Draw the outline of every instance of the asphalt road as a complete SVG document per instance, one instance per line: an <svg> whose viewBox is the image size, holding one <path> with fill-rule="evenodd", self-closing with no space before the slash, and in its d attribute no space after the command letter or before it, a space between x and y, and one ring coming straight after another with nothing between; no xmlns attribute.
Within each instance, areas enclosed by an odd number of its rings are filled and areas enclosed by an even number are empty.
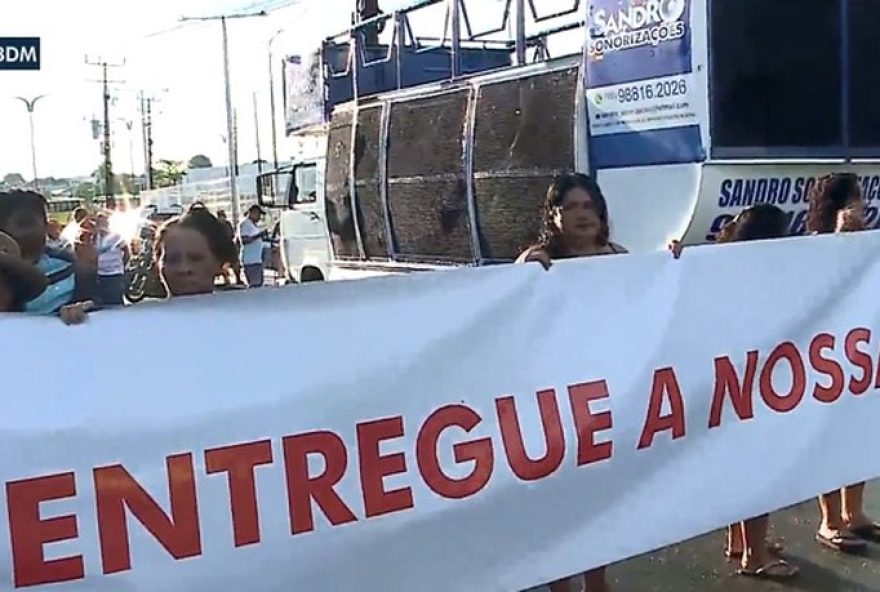
<svg viewBox="0 0 880 592"><path fill-rule="evenodd" d="M736 574L737 563L728 563L723 556L724 532L718 532L612 566L608 573L612 592L880 592L880 545L871 544L867 553L859 556L844 555L824 548L814 541L819 511L816 502L812 501L774 514L771 519L771 540L783 540L786 549L785 558L800 568L800 573L795 579L782 583L743 577ZM880 480L869 485L866 494L866 506L868 513L880 521ZM538 587L534 592L546 590Z"/></svg>

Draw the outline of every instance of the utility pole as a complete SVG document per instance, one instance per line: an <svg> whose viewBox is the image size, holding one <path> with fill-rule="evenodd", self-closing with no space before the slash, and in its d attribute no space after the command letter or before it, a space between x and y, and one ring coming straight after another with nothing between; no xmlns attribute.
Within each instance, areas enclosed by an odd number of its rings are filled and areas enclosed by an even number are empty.
<svg viewBox="0 0 880 592"><path fill-rule="evenodd" d="M138 94L139 96L139 111L141 116L142 138L142 147L144 170L144 175L146 183L145 189L154 189L154 182L152 165L153 159L153 148L152 131L153 127L152 112L154 103L162 102L156 95L148 94L148 91L141 90ZM155 91L156 94L169 92L167 88L163 88Z"/></svg>
<svg viewBox="0 0 880 592"><path fill-rule="evenodd" d="M46 95L41 95L29 100L22 97L15 97L24 103L28 112L29 117L30 129L31 152L32 160L33 184L34 190L39 192L36 158L35 141L34 112L36 103Z"/></svg>
<svg viewBox="0 0 880 592"><path fill-rule="evenodd" d="M89 61L88 57L86 57L86 64L101 67L103 76L101 81L103 89L103 135L102 150L104 159L105 205L108 208L115 208L115 202L113 184L112 155L110 118L110 104L111 98L109 89L108 68L113 67L120 67L124 65L124 61L120 64L111 64L104 60L96 62ZM125 81L111 81L114 83L121 83Z"/></svg>
<svg viewBox="0 0 880 592"><path fill-rule="evenodd" d="M153 189L154 185L152 163L152 148L153 144L152 135L152 104L156 99L150 96L146 96L142 90L140 93L140 106L142 133L144 164L144 174L147 190Z"/></svg>
<svg viewBox="0 0 880 592"><path fill-rule="evenodd" d="M233 226L237 229L240 218L240 200L237 188L235 157L235 146L233 142L233 113L230 74L227 23L227 19L236 19L269 16L265 9L257 12L241 13L202 17L181 17L181 22L221 20L225 91L227 136L230 140L227 145L230 171L229 181L232 206Z"/></svg>
<svg viewBox="0 0 880 592"><path fill-rule="evenodd" d="M147 189L154 189L154 172L152 166L153 158L152 119L152 106L153 98L147 96L146 101L146 108L145 131L146 135L145 142L145 170L147 182Z"/></svg>
<svg viewBox="0 0 880 592"><path fill-rule="evenodd" d="M253 93L254 116L257 162L258 174L262 174L262 164L260 140L258 111L257 92Z"/></svg>

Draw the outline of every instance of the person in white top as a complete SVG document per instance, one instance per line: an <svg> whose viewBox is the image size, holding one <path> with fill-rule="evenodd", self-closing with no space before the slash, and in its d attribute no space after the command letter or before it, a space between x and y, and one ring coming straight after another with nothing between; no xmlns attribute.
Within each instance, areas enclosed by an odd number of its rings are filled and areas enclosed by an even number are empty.
<svg viewBox="0 0 880 592"><path fill-rule="evenodd" d="M123 305L123 300L125 289L125 267L130 257L129 247L121 236L112 232L109 227L109 217L104 213L97 215L94 243L97 254L97 297L99 304L106 307Z"/></svg>
<svg viewBox="0 0 880 592"><path fill-rule="evenodd" d="M262 287L264 280L263 260L264 238L265 232L257 226L265 213L259 205L254 205L248 211L247 216L239 223L239 233L241 248L241 260L248 286L251 288Z"/></svg>

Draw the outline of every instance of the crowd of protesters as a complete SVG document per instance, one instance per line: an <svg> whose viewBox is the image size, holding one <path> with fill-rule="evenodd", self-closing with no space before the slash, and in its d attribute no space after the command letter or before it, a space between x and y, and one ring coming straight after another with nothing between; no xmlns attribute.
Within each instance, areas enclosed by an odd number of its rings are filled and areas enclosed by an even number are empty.
<svg viewBox="0 0 880 592"><path fill-rule="evenodd" d="M81 207L74 211L67 226L49 217L47 200L36 192L20 190L0 193L0 312L21 312L58 315L68 324L82 323L91 309L124 306L128 278L126 271L133 252L128 240L113 230L111 223L114 211L98 211L93 214ZM140 237L151 242L149 251L167 296L211 293L216 278L221 277L228 281L228 271L233 273L233 283L253 288L262 287L266 232L258 226L265 212L258 206L251 207L236 233L221 210L216 217L200 203L154 229L147 220ZM246 280L240 278L243 266Z"/></svg>
<svg viewBox="0 0 880 592"><path fill-rule="evenodd" d="M78 231L72 245L66 243L61 226L48 219L46 199L36 193L23 191L0 193L0 312L24 312L59 315L67 324L82 323L92 306L120 306L123 302L125 265L131 255L127 243L111 230L106 212L91 216L82 208L73 214ZM258 226L264 213L257 205L249 209L236 232L221 210L217 216L198 203L185 212L166 221L150 236L159 276L170 298L214 293L218 276L227 279L230 269L238 283L242 268L249 288L263 285L265 231ZM558 176L547 191L539 240L520 255L518 263L538 262L548 270L555 260L628 253L625 247L612 241L607 203L597 182L582 173ZM863 511L864 482L819 495L821 518L815 541L838 552L851 553L864 550L869 542L880 542L880 526ZM825 175L810 191L807 228L810 235L865 230L864 200L857 177L849 173ZM729 526L724 555L740 562L739 575L783 581L798 575L798 567L785 560L783 545L768 540L769 515L763 515ZM784 212L774 205L758 204L743 210L721 230L718 243L778 239L788 235L788 220ZM587 592L608 592L604 567L549 584L551 592L567 592L585 585ZM676 260L684 254L681 243L673 240L669 248Z"/></svg>

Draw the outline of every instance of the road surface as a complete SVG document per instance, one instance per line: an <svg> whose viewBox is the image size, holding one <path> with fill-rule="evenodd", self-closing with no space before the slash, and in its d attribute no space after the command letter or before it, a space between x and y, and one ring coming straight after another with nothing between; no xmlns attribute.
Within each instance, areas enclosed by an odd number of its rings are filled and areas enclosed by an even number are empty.
<svg viewBox="0 0 880 592"><path fill-rule="evenodd" d="M727 563L723 556L724 532L716 532L655 553L633 559L611 567L608 573L613 592L880 592L880 544L870 544L868 552L860 556L850 556L827 550L814 541L818 515L817 503L812 501L774 514L771 519L772 527L771 540L783 540L786 548L785 557L802 571L796 579L782 583L758 580L736 575L737 563ZM880 520L880 481L869 484L866 496L867 513ZM536 588L534 592L543 591L547 588Z"/></svg>

